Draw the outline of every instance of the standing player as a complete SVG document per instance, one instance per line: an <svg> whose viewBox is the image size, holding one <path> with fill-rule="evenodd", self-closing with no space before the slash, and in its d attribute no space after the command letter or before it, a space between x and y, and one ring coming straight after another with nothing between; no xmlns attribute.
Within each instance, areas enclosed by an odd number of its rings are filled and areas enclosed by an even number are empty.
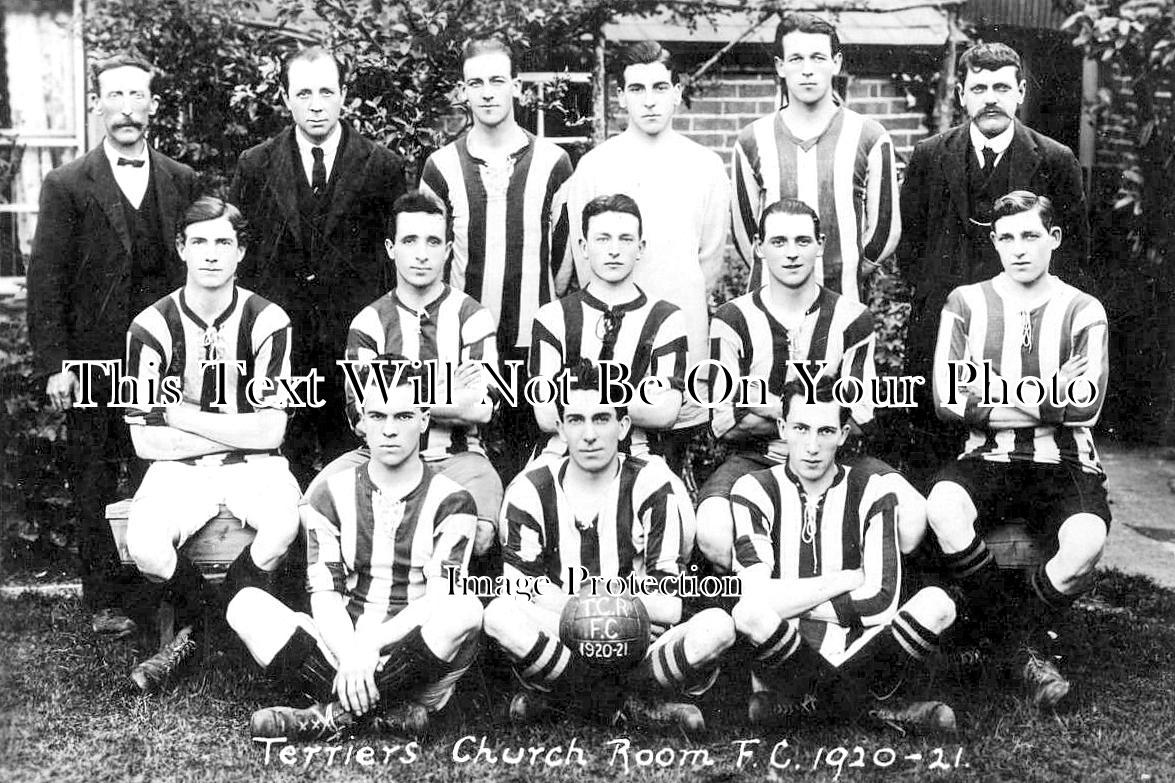
<svg viewBox="0 0 1175 783"><path fill-rule="evenodd" d="M904 231L896 253L904 276L913 289L905 358L905 373L931 377L939 315L949 292L958 286L981 282L999 274L1001 260L990 239L993 203L1012 190L1026 190L1051 198L1065 242L1052 261L1051 270L1074 285L1089 262L1089 230L1081 166L1069 148L1015 120L1027 90L1020 56L1004 43L984 43L971 47L960 57L958 67L958 98L967 115L967 122L916 144L907 168L901 195L901 209ZM932 396L926 388L918 409L912 412L917 439L909 453L921 479L929 480L942 462L956 455L963 433L936 420Z"/></svg>
<svg viewBox="0 0 1175 783"><path fill-rule="evenodd" d="M767 207L760 216L755 248L766 269L766 285L721 306L711 323L711 357L734 378L760 378L748 388L750 399L742 399L735 389L726 389L728 396L716 400L711 427L718 438L735 449L701 488L698 510L698 545L703 555L721 571L729 570L732 556L733 530L728 496L732 484L745 473L784 463L788 447L780 427L781 393L787 380L798 380L798 369L791 362L802 362L814 378L817 361L827 362L823 375L831 379L850 377L862 383L866 394L851 409L857 427L871 423L874 414L869 388L876 374L874 355L875 339L872 316L864 306L819 285L814 271L824 240L820 220L813 209L801 201L786 198ZM711 377L711 394L721 395L724 386L715 367Z"/></svg>
<svg viewBox="0 0 1175 783"><path fill-rule="evenodd" d="M775 33L775 70L785 82L787 104L779 111L756 121L742 130L733 150L733 221L735 246L750 268L749 291L763 285L763 270L753 255L754 231L764 207L782 198L798 198L824 217L827 237L816 277L823 285L855 301L868 301L863 284L870 272L896 248L900 233L897 177L892 139L880 124L841 105L832 88L832 79L841 69L842 55L836 29L823 19L807 13L794 13L784 16Z"/></svg>
<svg viewBox="0 0 1175 783"><path fill-rule="evenodd" d="M996 632L1013 621L1006 596L1000 593L996 565L982 538L984 530L1015 512L1022 513L1032 527L1057 538L1057 553L1030 576L1032 608L1020 615L1029 631L1021 673L1039 707L1055 707L1071 688L1049 657L1054 645L1048 627L1091 582L1092 572L1103 551L1111 519L1104 485L1105 477L1091 433L1106 393L1108 366L1106 313L1099 301L1050 274L1050 259L1063 239L1049 199L1026 191L1015 191L995 201L991 237L1005 270L990 280L954 289L943 311L935 356L934 395L940 417L965 423L971 431L960 458L939 472L928 498L927 515L943 551L946 566L964 591L967 615L978 624L988 621ZM1024 400L1014 394L1025 378L1040 379L1038 387L1047 390L1054 382L1064 395ZM967 372L966 361L977 373L973 379Z"/></svg>
<svg viewBox="0 0 1175 783"><path fill-rule="evenodd" d="M475 507L470 494L420 460L420 442L429 425L429 411L416 403L412 372L405 365L381 367L388 385L386 401L372 372L361 405L364 435L372 460L346 468L317 481L300 509L307 538L307 581L313 617L290 610L266 592L243 589L228 607L228 621L263 668L319 702L308 708L270 707L252 714L252 737L309 740L331 736L399 700L401 708L393 719L402 729L418 734L426 731L430 713L442 709L476 654L482 615L479 599L449 594L449 571L464 576L476 525Z"/></svg>
<svg viewBox="0 0 1175 783"><path fill-rule="evenodd" d="M682 311L672 303L649 296L635 281L634 269L644 263L643 215L634 200L622 194L594 198L581 209L581 250L587 259L591 277L584 288L540 309L535 319L532 338L530 376L552 379L565 367L584 359L594 362L604 360L616 361L630 372L626 382L634 388L647 378L659 378L660 386L647 388L647 403L636 396L626 405L633 424L629 454L644 457L650 453L650 434L673 427L682 405L687 353L686 323ZM541 431L552 434L542 455L549 459L566 455L566 444L559 434L559 417L555 401L535 405L535 414Z"/></svg>
<svg viewBox="0 0 1175 783"><path fill-rule="evenodd" d="M487 458L478 436L478 426L489 422L494 406L486 399L487 384L479 362L497 367L494 320L488 311L466 295L443 282L442 274L451 249L448 217L441 203L421 192L413 191L400 197L393 205L384 246L396 269L396 287L364 309L353 319L347 339L346 359L366 363L388 354L412 361L433 362L437 384L420 455L432 468L467 489L474 499L479 517L478 555L490 546L502 497L502 482ZM341 468L365 462L371 455L364 446L340 457L324 469L316 483ZM354 389L347 387L347 416L360 437L364 423ZM445 381L451 371L455 387L449 390Z"/></svg>
<svg viewBox="0 0 1175 783"><path fill-rule="evenodd" d="M421 188L444 202L453 222L453 254L446 272L447 282L487 308L498 323L498 353L504 362L520 361L519 369L525 371L532 319L539 307L556 297L552 264L563 261L567 239L567 225L554 220L557 194L571 173L570 159L561 148L522 129L515 121L514 100L521 94L514 59L507 45L496 39L467 41L463 54L463 87L474 123L468 133L429 156L421 173ZM529 407L503 408L498 421L511 442L531 444L538 437ZM502 474L512 478L526 461L526 448L510 448Z"/></svg>
<svg viewBox="0 0 1175 783"><path fill-rule="evenodd" d="M713 291L722 273L727 234L730 184L720 156L674 130L671 123L683 96L680 75L671 55L655 41L641 41L623 48L615 58L619 103L625 108L629 122L625 131L589 151L579 163L568 187L568 225L573 234L569 249L575 256L574 268L581 285L593 273L589 247L581 242L587 235L580 218L587 204L597 196L622 193L635 199L643 218L646 244L634 274L635 281L652 300L664 300L680 308L685 317L688 337L687 367L705 360L708 322L707 296ZM652 435L656 453L663 455L676 472L680 471L690 437L707 423L707 413L701 405L686 399L672 427Z"/></svg>
<svg viewBox="0 0 1175 783"><path fill-rule="evenodd" d="M820 384L810 398L798 384L790 384L783 392L784 427L790 448L786 464L740 478L730 496L736 527L735 568L742 580L742 597L732 612L737 630L754 647L753 690L748 712L752 724L768 724L804 708L798 698L833 674L850 686L843 691L870 690L878 701L873 715L893 723L954 731L955 717L952 708L938 701L918 702L902 706L886 704L910 670L921 665L956 618L954 604L942 589L930 586L909 597L902 595L899 519L907 510L902 500L909 488L900 474L838 464L837 451L848 435L848 410L832 400L829 384Z"/></svg>
<svg viewBox="0 0 1175 783"><path fill-rule="evenodd" d="M601 404L599 373L590 365L576 369L567 399L560 401L559 433L568 444L568 456L525 472L508 487L501 520L505 577L509 581L546 578L556 587L530 601L503 595L486 607L485 632L505 650L524 686L514 697L509 712L514 721L534 720L554 698L567 700L599 675L559 640L560 611L569 599L564 585L568 568L581 567L594 576L606 578L632 574L657 578L680 573L680 542L683 524L692 513L688 496L676 487L673 475L661 460L644 460L619 454L619 444L631 425L624 407ZM667 629L652 643L643 660L628 676L634 685L693 695L704 693L715 682L720 656L735 642L732 619L719 609L709 609L684 620L679 596L654 593L641 596L654 626ZM665 703L653 706L631 696L624 703L631 718L671 721L691 732L705 730L704 718L695 704Z"/></svg>
<svg viewBox="0 0 1175 783"><path fill-rule="evenodd" d="M246 282L255 281L289 312L299 341L293 347L293 367L298 374L333 375L343 354L348 323L376 291L390 288L391 275L384 258L384 228L394 200L405 191L403 161L384 146L366 138L339 117L347 100L347 72L343 64L331 51L315 46L288 53L282 64L282 99L294 123L276 136L245 151L240 157L229 197L249 218L256 235ZM328 383L322 385L325 405L300 410L292 419L286 447L299 480L305 485L324 463L355 444L339 412L345 403L338 384Z"/></svg>
<svg viewBox="0 0 1175 783"><path fill-rule="evenodd" d="M106 132L101 144L81 158L51 171L44 179L27 278L29 338L37 373L46 377L46 396L54 411L66 410L71 487L78 518L78 542L83 600L92 613L92 628L97 634L132 635L136 624L122 612L130 592L103 509L116 495L121 461L131 456L132 448L119 410L108 405L108 384L95 385L96 408L74 408L80 380L76 372L63 370L64 360L107 360L123 353L126 331L133 316L183 282L182 266L174 255L176 219L197 194L197 176L192 169L161 154L147 143L147 134L159 103L151 88L156 71L149 62L125 52L94 64L88 102ZM130 459L133 477L142 476L141 465Z"/></svg>
<svg viewBox="0 0 1175 783"><path fill-rule="evenodd" d="M236 271L245 253L246 223L234 205L207 196L194 202L181 218L176 245L187 270L187 283L135 317L127 334L127 374L137 380L140 396L169 377L180 379L183 401L179 405L140 399L146 408L127 415L136 454L152 463L130 504L126 545L139 570L150 581L161 582L177 608L178 632L173 642L133 670L131 677L142 691L157 688L196 648L191 634L211 595L201 573L178 549L218 513L221 503L258 534L230 566L223 587L228 597L248 584L269 589L274 573L297 532L300 491L280 450L287 420L278 380L290 376L290 322L282 308L235 284Z"/></svg>

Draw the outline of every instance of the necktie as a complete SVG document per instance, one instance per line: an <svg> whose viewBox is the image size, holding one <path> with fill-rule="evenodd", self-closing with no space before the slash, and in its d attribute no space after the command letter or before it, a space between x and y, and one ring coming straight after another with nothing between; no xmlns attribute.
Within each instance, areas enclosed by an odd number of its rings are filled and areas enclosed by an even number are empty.
<svg viewBox="0 0 1175 783"><path fill-rule="evenodd" d="M313 159L311 187L315 195L321 195L326 186L326 172L324 160L324 152L322 148L316 146L311 149Z"/></svg>
<svg viewBox="0 0 1175 783"><path fill-rule="evenodd" d="M143 159L131 159L120 157L117 160L117 166L130 166L135 168L139 168L144 166L147 160Z"/></svg>
<svg viewBox="0 0 1175 783"><path fill-rule="evenodd" d="M996 161L997 155L994 149L986 146L982 148L983 162L983 167L984 171L990 171L993 167Z"/></svg>

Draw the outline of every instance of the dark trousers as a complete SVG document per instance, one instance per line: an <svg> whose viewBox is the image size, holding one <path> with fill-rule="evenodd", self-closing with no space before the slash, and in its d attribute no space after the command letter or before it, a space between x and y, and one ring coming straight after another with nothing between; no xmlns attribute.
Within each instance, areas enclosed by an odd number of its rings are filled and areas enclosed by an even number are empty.
<svg viewBox="0 0 1175 783"><path fill-rule="evenodd" d="M130 586L141 581L133 567L124 567L120 562L113 536L105 516L105 506L120 499L118 491L121 466L124 460L130 465L131 488L137 487L145 470L145 464L135 456L122 411L100 404L93 408L68 410L67 417L71 488L78 521L77 535L84 603L93 610L123 606L124 595Z"/></svg>

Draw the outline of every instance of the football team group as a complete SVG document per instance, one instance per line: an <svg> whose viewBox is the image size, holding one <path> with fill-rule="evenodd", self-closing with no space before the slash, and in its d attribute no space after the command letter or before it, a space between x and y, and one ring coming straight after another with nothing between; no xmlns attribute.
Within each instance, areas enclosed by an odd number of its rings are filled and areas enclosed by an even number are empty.
<svg viewBox="0 0 1175 783"><path fill-rule="evenodd" d="M518 126L516 57L492 38L465 44L460 87L472 118L468 131L424 160L417 190L406 191L401 160L339 120L346 98L346 67L318 46L291 53L281 67L282 95L294 124L242 155L226 198L199 195L194 172L151 148L145 137L157 105L151 64L125 53L94 68L91 104L107 130L102 146L46 177L29 278L31 339L54 407L68 410L72 439L87 451L74 487L83 513L84 588L97 633L130 634L134 622L119 609L145 577L175 605L179 633L130 675L145 692L159 688L196 653L205 622L226 621L263 670L305 701L255 712L253 736L316 739L377 722L419 735L481 653L504 656L518 678L508 715L520 723L574 703L698 732L706 727L699 701L725 665L746 694L750 724L775 727L835 704L899 725L953 731L956 712L927 689L930 662L998 656L1042 709L1058 708L1071 687L1057 667L1057 619L1089 585L1111 524L1102 468L1091 435L1107 386L1107 322L1101 303L1078 288L1089 244L1080 169L1071 151L1014 118L1027 90L1019 56L1004 44L974 45L958 62L958 94L967 122L917 145L899 187L894 144L882 125L848 108L832 86L843 59L836 28L812 14L789 14L780 21L772 51L785 105L739 133L729 174L720 157L672 128L683 93L673 58L656 42L633 43L614 56L614 79L629 125L572 166L565 151ZM649 617L649 645L626 667L601 667L609 635L560 631L568 567L598 576L735 575L740 593L713 600L653 592L624 599ZM875 319L863 302L881 262L894 254L913 291L906 371L928 378L912 409L904 475L877 457ZM182 403L77 409L79 378L62 361L111 357L144 385L178 377ZM256 533L216 587L182 548L223 506ZM126 544L137 573L120 572L100 505L111 500L126 436L145 469L130 508ZM1011 581L985 545L985 532L1015 516L1045 543L1043 560ZM507 406L490 378L509 359L530 379L567 379L553 399ZM550 580L550 591L482 599L450 590L454 573ZM749 269L748 292L710 309L729 239ZM631 384L658 379L622 406L602 398L601 361L626 366ZM289 380L315 370L326 378L321 408L291 407ZM696 487L690 457L713 434L726 458ZM432 405L414 395L426 363L444 365ZM304 569L304 592L278 589L280 572ZM831 385L850 378L868 393L844 400ZM335 360L357 360L357 384L345 385ZM1083 395L1024 395L1026 387L1093 390ZM725 375L752 381L723 391Z"/></svg>

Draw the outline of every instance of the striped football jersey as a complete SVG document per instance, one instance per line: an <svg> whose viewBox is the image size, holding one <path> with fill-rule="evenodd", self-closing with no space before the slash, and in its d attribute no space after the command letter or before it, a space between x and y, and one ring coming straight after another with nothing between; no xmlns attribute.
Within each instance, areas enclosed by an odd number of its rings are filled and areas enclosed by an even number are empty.
<svg viewBox="0 0 1175 783"><path fill-rule="evenodd" d="M1095 475L1103 472L1091 429L1096 423L1108 389L1108 330L1105 309L1097 299L1057 279L1052 279L1053 291L1044 302L1023 302L1017 297L1014 284L1002 275L983 282L954 289L943 308L935 354L933 386L936 406L941 418L965 422L971 429L960 458L979 458L1000 462L1020 461L1053 464L1068 463ZM995 374L1007 381L1011 394L1024 377L1039 378L1046 395L1039 409L1041 423L1034 427L991 429L987 424L991 409L982 404L982 397L959 384L952 391L949 372L950 362L972 362L980 366L986 360ZM1075 402L1051 393L1052 380L1062 365L1075 356L1085 356L1087 363ZM1096 394L1085 394L1083 389L1096 389ZM1036 395L1030 385L1023 391Z"/></svg>
<svg viewBox="0 0 1175 783"><path fill-rule="evenodd" d="M347 598L347 609L357 628L383 622L426 593L428 580L449 579L449 568L465 576L476 529L476 509L470 493L425 465L422 481L402 499L386 496L370 479L367 462L330 475L315 486L300 507L307 538L307 587L309 592L333 591Z"/></svg>
<svg viewBox="0 0 1175 783"><path fill-rule="evenodd" d="M426 161L421 176L421 189L436 196L450 210L454 234L452 255L446 271L446 282L488 308L498 324L498 352L529 346L531 322L537 309L554 298L554 268L565 259L568 233L566 211L556 197L573 170L567 155L559 146L527 133L528 144L513 152L505 169L494 169L470 153L466 135L434 152Z"/></svg>
<svg viewBox="0 0 1175 783"><path fill-rule="evenodd" d="M568 569L582 567L591 575L606 578L629 575L659 577L680 573L682 519L694 513L688 496L675 490L674 476L661 459L647 460L620 455L620 471L599 501L597 515L591 519L577 519L563 488L569 457L545 464L519 476L507 488L499 525L503 536L503 561L528 577L546 576L555 584L563 587Z"/></svg>
<svg viewBox="0 0 1175 783"><path fill-rule="evenodd" d="M779 397L785 384L799 377L798 370L788 362L808 362L808 374L816 376L813 362L826 361L824 376L835 379L849 375L861 382L866 395L850 407L851 415L858 425L867 425L873 418L872 386L876 377L874 332L872 315L866 307L822 287L797 329L789 331L773 313L768 300L768 288L761 288L726 303L719 308L711 324L711 359L722 364L734 378L764 378L768 393ZM712 430L721 439L748 411L736 391L713 409ZM776 437L746 446L781 462L786 459L787 447L782 439ZM724 390L716 367L711 367L710 390L719 400ZM756 387L752 383L749 390L754 396Z"/></svg>
<svg viewBox="0 0 1175 783"><path fill-rule="evenodd" d="M135 317L127 333L127 374L143 382L171 376L181 378L184 401L196 404L204 411L218 413L250 413L256 410L246 396L246 385L253 381L254 397L265 407L281 407L286 399L278 380L290 377L290 320L281 307L237 285L229 306L209 324L192 311L181 288L162 298ZM217 370L213 367L201 367L201 361L228 361L224 369L221 401L217 399ZM231 363L244 362L244 373ZM154 407L143 401L142 408Z"/></svg>
<svg viewBox="0 0 1175 783"><path fill-rule="evenodd" d="M817 211L826 240L816 271L817 281L857 302L865 300L858 283L863 276L862 263L876 264L894 252L900 236L899 192L892 139L880 123L842 106L819 137L803 141L792 135L779 111L759 119L742 130L733 149L732 223L736 249L750 268L748 291L764 284L762 264L752 251L759 218L766 207L783 198L797 198Z"/></svg>
<svg viewBox="0 0 1175 783"><path fill-rule="evenodd" d="M438 377L446 377L441 366L448 364L454 373L460 364L473 360L482 361L496 368L498 361L493 317L488 310L460 291L445 284L439 296L420 310L404 305L394 289L361 311L350 324L345 354L348 360L370 361L383 354L393 354L415 361L438 363ZM428 428L422 437L421 455L426 461L444 459L447 455L468 451L483 453L476 426L450 424L431 419ZM354 389L347 383L347 415L353 429L360 419Z"/></svg>

